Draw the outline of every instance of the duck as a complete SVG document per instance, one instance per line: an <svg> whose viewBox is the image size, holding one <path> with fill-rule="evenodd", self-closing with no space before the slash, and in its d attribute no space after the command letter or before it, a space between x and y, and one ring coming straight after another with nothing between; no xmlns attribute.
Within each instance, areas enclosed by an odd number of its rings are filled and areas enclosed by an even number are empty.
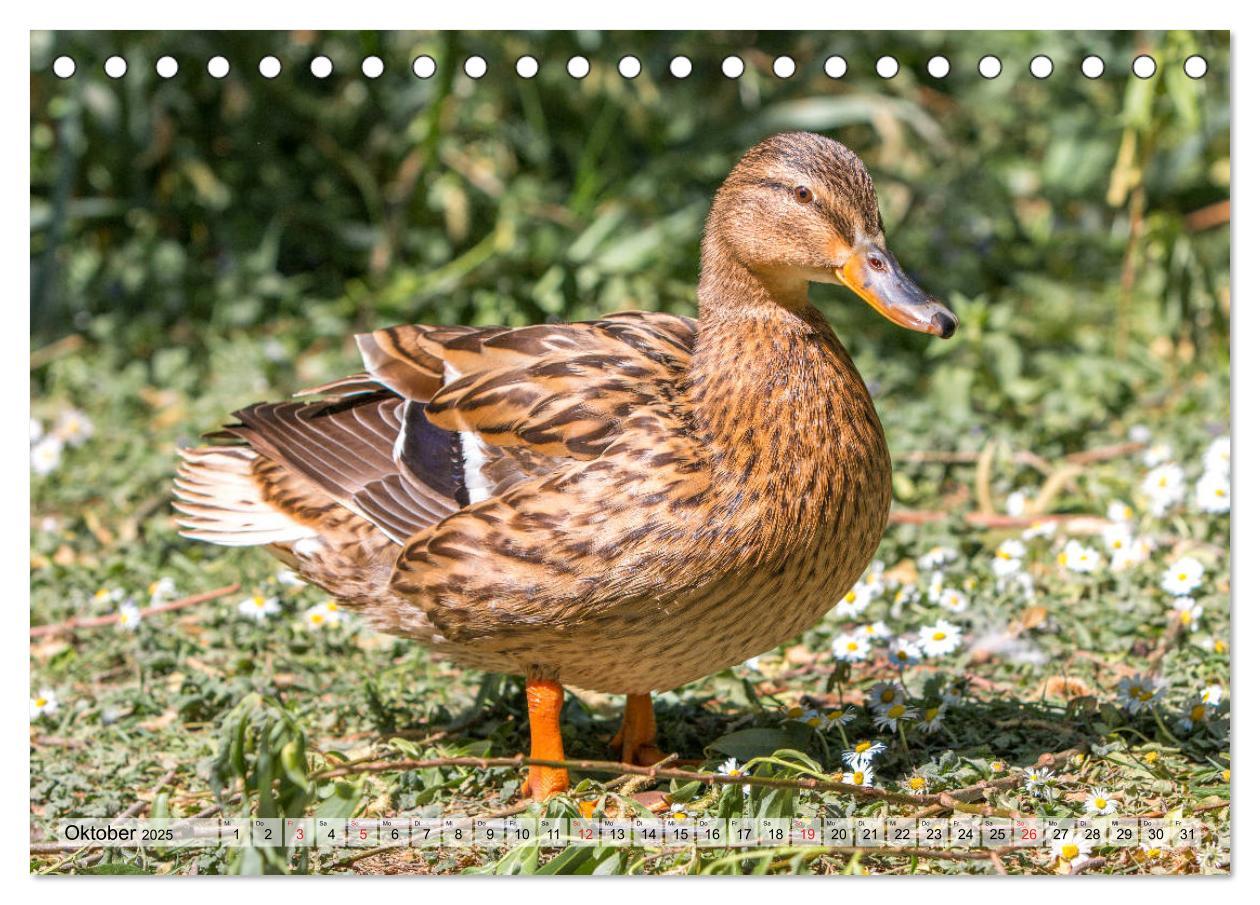
<svg viewBox="0 0 1260 905"><path fill-rule="evenodd" d="M959 325L952 311L909 278L888 248L874 183L858 155L830 137L797 131L769 136L743 154L717 190L703 228L695 317L631 310L584 322L508 327L400 325L357 335L362 370L281 401L250 404L203 446L182 449L173 495L180 530L187 538L226 546L261 546L382 632L417 641L462 667L524 676L532 760L563 761L561 713L566 687L626 696L624 715L611 746L623 762L646 766L660 761L651 695L685 685L782 644L814 625L859 578L874 556L890 512L892 471L885 436L868 388L836 333L809 298L810 283L840 284L901 328L948 339ZM569 772L560 766L529 765L523 792L540 801L569 789Z"/></svg>

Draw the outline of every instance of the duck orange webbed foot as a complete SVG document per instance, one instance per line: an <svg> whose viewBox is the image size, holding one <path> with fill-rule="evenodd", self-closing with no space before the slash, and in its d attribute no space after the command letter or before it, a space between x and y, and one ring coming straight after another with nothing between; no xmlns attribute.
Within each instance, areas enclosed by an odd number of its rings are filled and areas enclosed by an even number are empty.
<svg viewBox="0 0 1260 905"><path fill-rule="evenodd" d="M621 762L641 766L653 766L669 756L656 747L656 727L650 694L630 694L627 698L622 724L610 743Z"/></svg>

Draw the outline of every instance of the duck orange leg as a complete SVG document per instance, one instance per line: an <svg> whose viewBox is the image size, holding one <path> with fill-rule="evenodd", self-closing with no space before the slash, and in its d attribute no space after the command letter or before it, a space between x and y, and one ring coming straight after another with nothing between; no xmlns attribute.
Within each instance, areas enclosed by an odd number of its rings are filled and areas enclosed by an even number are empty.
<svg viewBox="0 0 1260 905"><path fill-rule="evenodd" d="M530 726L531 746L530 757L552 760L564 760L560 721L564 693L562 686L554 681L535 678L526 678L526 695ZM527 782L522 790L524 794L529 794L539 802L570 787L567 769L562 768L539 766L529 766Z"/></svg>
<svg viewBox="0 0 1260 905"><path fill-rule="evenodd" d="M651 766L659 762L667 756L656 747L656 726L650 694L628 694L622 724L612 740L611 745L618 753L622 762L645 766Z"/></svg>

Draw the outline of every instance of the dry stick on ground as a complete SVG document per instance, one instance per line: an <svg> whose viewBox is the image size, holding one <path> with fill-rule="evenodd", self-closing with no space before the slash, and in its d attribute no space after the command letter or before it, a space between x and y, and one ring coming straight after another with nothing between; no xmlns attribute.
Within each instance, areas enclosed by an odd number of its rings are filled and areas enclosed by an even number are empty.
<svg viewBox="0 0 1260 905"><path fill-rule="evenodd" d="M965 787L933 794L916 795L813 778L791 779L745 775L738 776L690 771L656 766L647 767L611 761L539 759L518 755L513 757L481 758L466 756L423 759L404 759L363 764L353 767L339 767L313 773L311 778L321 780L362 773L379 773L452 766L469 766L474 768L544 766L594 773L632 774L659 779L672 779L713 784L757 785L762 787L839 792L861 798L881 800L896 804L931 805L987 816L1020 816L1009 811L972 803L987 791L1008 788L1022 781L1017 774L997 781L984 781ZM1073 748L1054 754L1044 753L1035 764L1040 768L1052 768L1080 753L1079 749Z"/></svg>
<svg viewBox="0 0 1260 905"><path fill-rule="evenodd" d="M140 617L145 617L186 608L210 601L239 591L241 587L238 582L229 585L166 603L151 606L140 611ZM105 616L86 618L73 618L60 623L42 625L30 627L30 635L31 639L44 637L64 632L72 632L81 628L93 628L118 624L118 617L115 613Z"/></svg>

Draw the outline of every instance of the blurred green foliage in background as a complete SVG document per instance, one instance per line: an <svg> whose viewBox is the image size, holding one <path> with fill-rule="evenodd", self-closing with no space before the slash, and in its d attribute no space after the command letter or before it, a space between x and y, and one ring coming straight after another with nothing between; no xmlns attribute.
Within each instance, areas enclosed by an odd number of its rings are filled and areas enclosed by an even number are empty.
<svg viewBox="0 0 1260 905"><path fill-rule="evenodd" d="M240 334L280 337L291 353L327 348L351 363L349 333L394 322L525 323L549 318L578 319L630 307L692 312L700 229L712 192L743 149L775 130L810 129L838 138L860 153L876 179L892 248L918 280L959 307L964 327L954 342L934 344L885 324L839 287L813 290L878 392L929 402L912 425L922 443L976 446L958 434L996 420L1032 430L1034 443L1071 446L1186 370L1221 370L1228 361L1229 42L1227 34L1067 32L687 33L97 33L35 33L32 38L32 330L35 349L74 333L129 362L195 376L217 339ZM1160 64L1154 79L1136 79L1128 69L1136 53L1150 53ZM1192 52L1210 59L1207 78L1190 80L1180 64ZM63 53L80 63L73 79L57 80L50 62ZM1056 61L1050 79L1032 78L1027 61L1039 53ZM513 63L526 52L542 63L536 79L518 78ZM1108 62L1102 78L1086 79L1078 65L1091 52ZM981 78L975 62L988 53L1004 61L999 78ZM625 80L615 64L627 52L642 59L643 74ZM944 80L928 76L925 62L940 52L954 64ZM895 79L877 77L873 61L886 53L901 62ZM591 59L590 76L574 80L564 64L575 53ZM129 61L126 77L110 80L101 65L113 53ZM384 58L385 73L372 81L358 71L368 53ZM261 78L256 63L272 53L285 65L277 79ZM181 64L175 78L158 78L153 61L168 53ZM434 77L417 79L410 62L423 53L437 61ZM205 61L221 53L233 67L223 80L208 76ZM332 58L335 73L321 81L308 68L317 53ZM738 80L722 75L721 60L739 54L748 68ZM828 78L822 62L835 53L849 62L843 79ZM474 81L461 68L472 53L485 57L487 74ZM783 53L797 61L792 78L775 77L771 61ZM670 75L669 60L681 52L694 64L685 80ZM267 378L290 390L295 379L287 365Z"/></svg>

